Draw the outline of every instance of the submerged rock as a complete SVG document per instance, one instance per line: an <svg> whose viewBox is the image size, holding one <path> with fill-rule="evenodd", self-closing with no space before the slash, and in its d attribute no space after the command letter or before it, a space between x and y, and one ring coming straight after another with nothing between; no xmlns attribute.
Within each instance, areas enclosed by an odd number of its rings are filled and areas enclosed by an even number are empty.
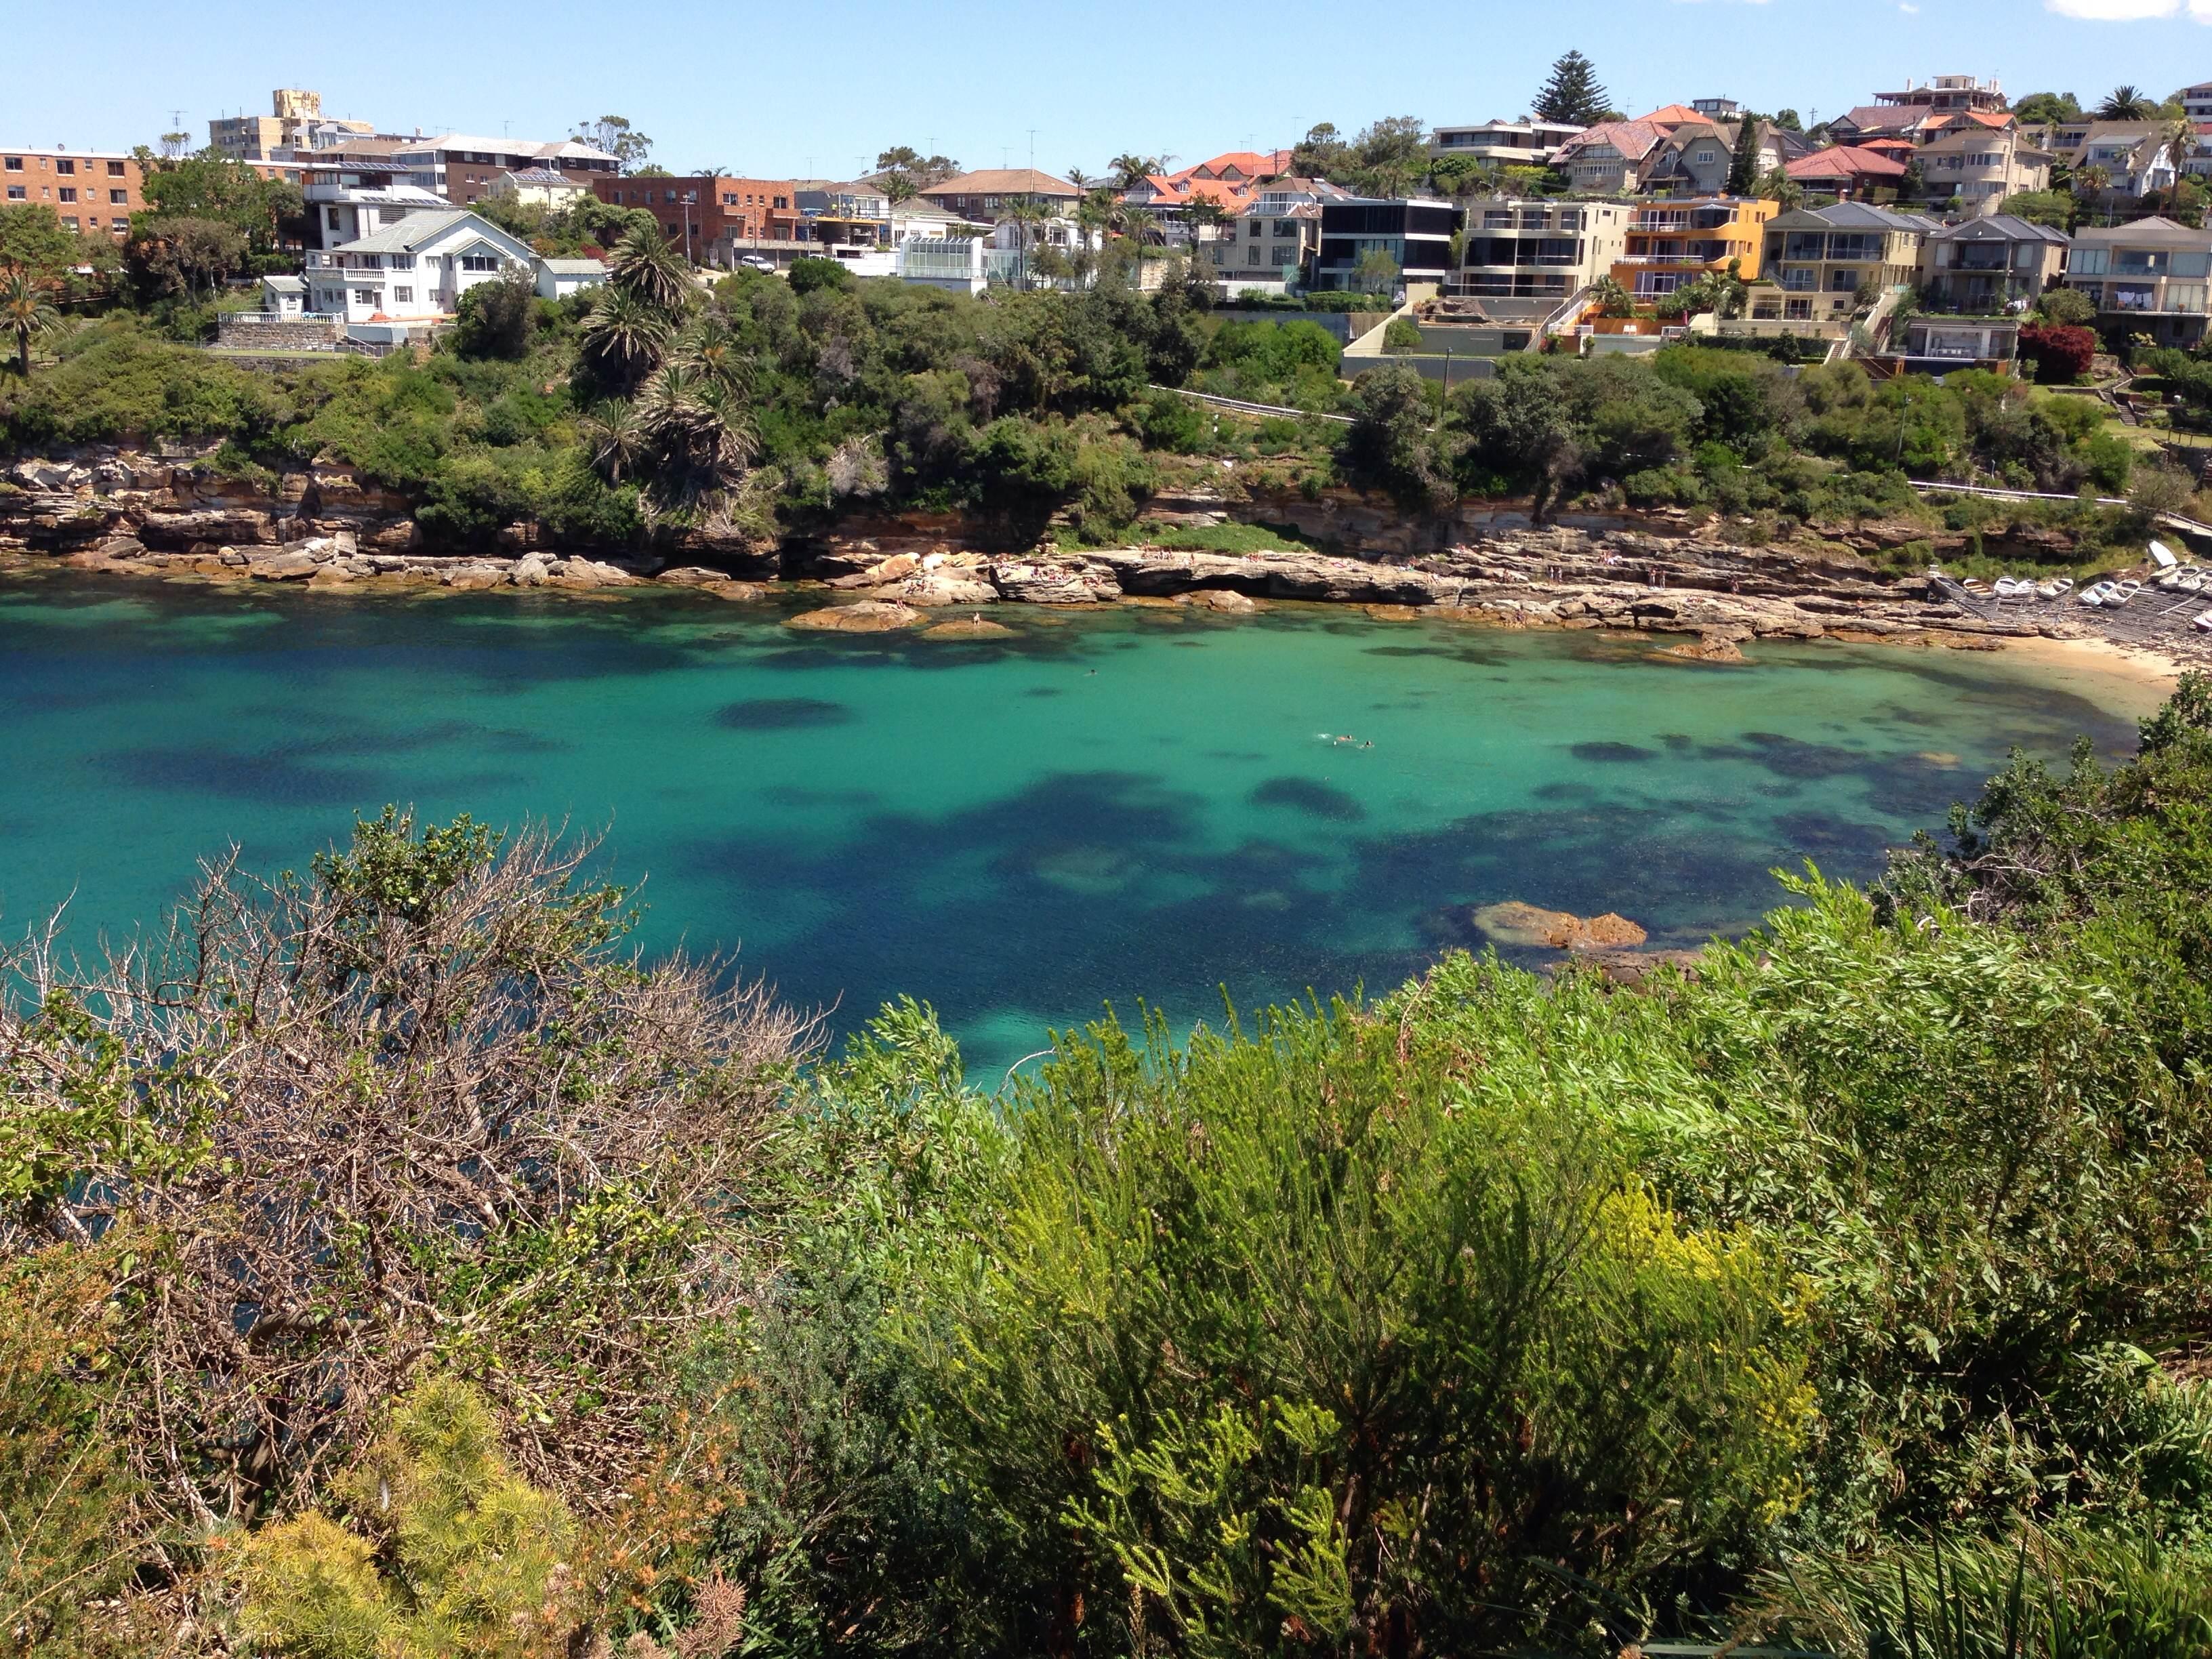
<svg viewBox="0 0 2212 1659"><path fill-rule="evenodd" d="M854 633L887 632L913 627L925 621L924 613L900 603L864 599L850 605L835 605L786 618L786 626L796 629Z"/></svg>
<svg viewBox="0 0 2212 1659"><path fill-rule="evenodd" d="M1586 919L1565 912L1545 909L1520 901L1507 901L1475 908L1471 917L1477 929L1496 944L1522 948L1546 948L1581 951L1641 945L1648 939L1646 931L1638 924L1613 912Z"/></svg>
<svg viewBox="0 0 2212 1659"><path fill-rule="evenodd" d="M971 640L1012 636L1015 630L999 623L978 617L939 622L924 630L922 637L946 640Z"/></svg>

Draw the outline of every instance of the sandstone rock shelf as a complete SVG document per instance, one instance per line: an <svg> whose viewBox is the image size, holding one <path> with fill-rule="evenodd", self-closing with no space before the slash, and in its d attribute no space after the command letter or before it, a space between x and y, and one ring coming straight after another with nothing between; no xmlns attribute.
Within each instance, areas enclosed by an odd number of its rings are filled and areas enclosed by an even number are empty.
<svg viewBox="0 0 2212 1659"><path fill-rule="evenodd" d="M853 632L915 626L929 612L1013 604L1062 611L1123 601L1188 604L1235 614L1279 600L1359 605L1381 620L1437 614L1499 627L1614 629L1686 636L1673 655L1726 665L1749 639L1893 641L1993 648L2008 637L2068 638L2098 632L2095 614L2053 605L1976 614L1934 593L1923 577L1893 578L1844 548L1747 549L1700 535L1659 515L1640 526L1592 514L1538 528L1510 504L1468 503L1443 515L1413 519L1340 491L1316 501L1169 496L1152 505L1168 523L1268 522L1328 538L1356 555L1293 547L1244 555L1139 548L994 552L963 544L960 521L908 514L775 548L681 538L665 553L567 554L541 545L537 526L510 526L492 551L454 555L428 550L407 500L325 461L280 476L231 477L210 460L106 449L95 454L21 459L0 476L0 550L109 574L300 583L318 588L360 585L596 591L653 582L749 600L804 582L823 589L829 608L875 604L914 614L910 623L869 611L804 624ZM1895 544L1888 529L1857 532L1869 545ZM2212 647L2184 639L2175 656Z"/></svg>

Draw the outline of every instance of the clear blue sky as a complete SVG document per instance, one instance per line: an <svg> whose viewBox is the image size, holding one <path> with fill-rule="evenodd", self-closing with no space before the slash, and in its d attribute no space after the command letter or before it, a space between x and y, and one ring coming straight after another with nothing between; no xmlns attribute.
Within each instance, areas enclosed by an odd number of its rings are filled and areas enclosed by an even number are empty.
<svg viewBox="0 0 2212 1659"><path fill-rule="evenodd" d="M0 105L0 143L124 148L167 131L173 109L200 143L212 115L266 109L272 87L319 88L327 113L372 120L388 131L458 130L558 138L580 118L619 112L656 139L655 160L679 172L711 165L762 176L852 175L885 145L932 146L973 167L1024 163L1032 141L1040 167L1096 170L1124 149L1198 160L1224 149L1289 142L1322 119L1348 131L1379 116L1413 114L1430 123L1521 113L1555 55L1578 46L1626 111L1709 94L1831 114L1905 81L1945 72L1999 76L2008 93L2072 89L2087 100L2126 81L2158 95L2212 76L2212 0L1492 0L1395 12L1323 0L1227 5L1142 0L1092 8L1001 0L811 0L811 3L726 6L686 0L629 7L552 0L529 6L458 0L414 9L295 10L213 0L189 8L114 0L94 9L22 5L11 28L17 74Z"/></svg>

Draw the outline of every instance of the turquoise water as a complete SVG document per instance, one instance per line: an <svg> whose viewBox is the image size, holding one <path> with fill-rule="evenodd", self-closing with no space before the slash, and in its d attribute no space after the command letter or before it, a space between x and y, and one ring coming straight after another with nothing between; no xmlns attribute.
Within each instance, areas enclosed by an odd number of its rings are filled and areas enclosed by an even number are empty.
<svg viewBox="0 0 2212 1659"><path fill-rule="evenodd" d="M1632 916L1666 944L1744 928L1778 898L1768 871L1807 858L1855 878L1878 872L1882 849L1941 817L2015 744L2057 760L2078 732L2116 750L2131 739L2130 689L1999 656L1825 645L1755 647L1753 666L1693 665L1600 634L1505 633L1303 607L1240 620L1146 609L1067 619L1002 607L1013 638L984 644L798 633L780 625L796 605L743 607L702 597L335 596L50 577L0 587L0 923L17 931L66 898L79 947L150 920L191 881L196 858L237 841L252 867L292 867L387 800L509 823L535 817L605 831L615 874L645 880L645 943L726 951L844 1027L902 990L933 1001L981 1069L1037 1048L1043 1028L1152 1000L1179 1024L1218 1016L1222 986L1242 1007L1316 990L1389 989L1443 948L1476 943L1468 909L1500 898Z"/></svg>

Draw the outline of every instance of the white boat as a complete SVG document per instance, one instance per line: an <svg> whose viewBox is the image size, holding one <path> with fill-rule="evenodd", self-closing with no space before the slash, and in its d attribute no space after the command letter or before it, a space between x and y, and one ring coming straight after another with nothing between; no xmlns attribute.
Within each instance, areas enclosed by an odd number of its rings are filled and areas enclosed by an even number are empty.
<svg viewBox="0 0 2212 1659"><path fill-rule="evenodd" d="M2123 608L2141 591L2142 582L2132 579L2119 581L2113 593L2108 596L2105 602L2107 608Z"/></svg>
<svg viewBox="0 0 2212 1659"><path fill-rule="evenodd" d="M2156 577L2154 585L2163 591L2179 591L2191 572L2191 567L2180 567L2164 572Z"/></svg>
<svg viewBox="0 0 2212 1659"><path fill-rule="evenodd" d="M2180 591L2191 593L2202 592L2212 580L2212 574L2201 570L2191 570L2181 578L2179 586Z"/></svg>
<svg viewBox="0 0 2212 1659"><path fill-rule="evenodd" d="M2036 589L2039 598L2045 601L2055 601L2063 598L2073 590L2075 585L2071 578L2060 577L2041 582Z"/></svg>
<svg viewBox="0 0 2212 1659"><path fill-rule="evenodd" d="M2212 609L2198 614L2193 620L2192 625L2196 629L2212 634Z"/></svg>
<svg viewBox="0 0 2212 1659"><path fill-rule="evenodd" d="M2160 541L2154 539L2148 543L2148 551L2152 563L2160 569L2170 569L2175 567L2179 562L2174 554Z"/></svg>
<svg viewBox="0 0 2212 1659"><path fill-rule="evenodd" d="M2109 580L2095 583L2080 595L2080 603L2090 606L2102 606L2116 590L2116 585Z"/></svg>
<svg viewBox="0 0 2212 1659"><path fill-rule="evenodd" d="M2020 591L2024 585L2008 575L1997 578L1994 585L1995 596L2001 600L2011 599L2019 596Z"/></svg>

